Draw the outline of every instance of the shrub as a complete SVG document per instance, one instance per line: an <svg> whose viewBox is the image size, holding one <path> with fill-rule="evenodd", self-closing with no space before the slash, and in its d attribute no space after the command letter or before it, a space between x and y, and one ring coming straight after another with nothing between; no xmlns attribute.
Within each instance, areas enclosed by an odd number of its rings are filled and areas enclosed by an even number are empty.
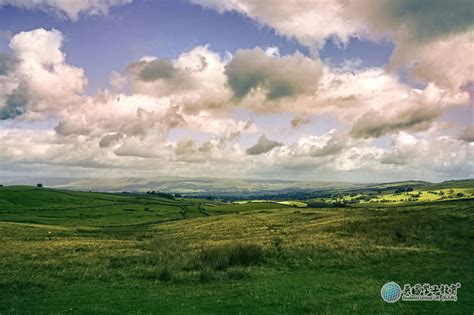
<svg viewBox="0 0 474 315"><path fill-rule="evenodd" d="M233 266L248 266L259 263L263 260L264 253L262 248L258 245L254 244L229 244L231 245L219 246L203 249L200 253L199 262L200 260L202 266L215 270L223 270Z"/></svg>
<svg viewBox="0 0 474 315"><path fill-rule="evenodd" d="M172 280L172 275L171 271L167 268L165 267L159 272L158 277L159 280L164 282L168 282Z"/></svg>
<svg viewBox="0 0 474 315"><path fill-rule="evenodd" d="M213 247L211 248L203 249L200 254L200 261L202 265L211 269L222 270L228 267L229 261L228 256L225 250L225 247Z"/></svg>
<svg viewBox="0 0 474 315"><path fill-rule="evenodd" d="M395 231L396 240L404 242L406 238L404 234L401 229L398 229L398 227Z"/></svg>
<svg viewBox="0 0 474 315"><path fill-rule="evenodd" d="M263 255L263 251L261 247L257 245L253 244L242 244L235 246L230 249L229 262L230 266L247 266L261 262Z"/></svg>

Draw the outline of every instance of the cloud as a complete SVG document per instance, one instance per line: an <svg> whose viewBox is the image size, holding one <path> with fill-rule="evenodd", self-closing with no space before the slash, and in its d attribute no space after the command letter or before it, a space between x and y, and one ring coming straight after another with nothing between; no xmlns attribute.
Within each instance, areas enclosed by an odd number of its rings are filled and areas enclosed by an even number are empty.
<svg viewBox="0 0 474 315"><path fill-rule="evenodd" d="M228 83L236 98L242 98L259 88L265 89L267 99L272 100L281 98L313 93L322 71L322 67L320 62L306 57L298 52L293 55L281 57L277 55L270 55L265 53L261 48L258 47L251 50L237 50L233 58L225 67L225 73L228 79Z"/></svg>
<svg viewBox="0 0 474 315"><path fill-rule="evenodd" d="M435 180L450 178L463 178L472 176L473 163L472 158L474 148L471 144L445 136L422 133L415 135L403 132L392 135L392 148L377 148L368 140L354 140L337 131L332 131L320 136L303 137L293 144L272 149L266 154L255 155L250 157L241 151L237 143L231 145L215 137L201 143L192 139L180 139L175 142L168 141L162 142L161 137L151 134L141 138L135 136L124 138L108 147L100 147L96 142L100 137L92 138L88 136L73 138L60 136L50 130L18 129L0 129L0 156L3 172L20 167L27 169L29 173L49 170L56 173L59 169L64 175L74 171L77 177L86 173L92 176L121 176L135 174L147 175L170 174L189 176L224 176L253 177L257 176L314 180L354 180L358 181L391 180L417 178ZM193 163L200 163L198 169Z"/></svg>
<svg viewBox="0 0 474 315"><path fill-rule="evenodd" d="M65 121L60 121L57 126L54 127L54 130L58 135L66 137L69 136L76 136L87 135L91 133L92 131L87 121L84 120L83 117L72 117Z"/></svg>
<svg viewBox="0 0 474 315"><path fill-rule="evenodd" d="M419 61L410 68L413 73L433 82L422 88L414 88L400 80L395 73L382 68L358 69L354 67L335 68L314 57L309 58L297 53L281 57L277 48L240 50L233 55L221 56L205 46L198 46L171 60L147 57L132 63L124 73L114 72L110 78L112 90L104 90L93 96L85 95L86 78L83 70L67 63L62 48L63 35L57 31L41 29L17 34L11 40L12 55L0 57L0 119L12 119L12 126L0 128L0 158L4 166L59 170L89 167L89 173L122 175L124 171L146 174L171 173L182 175L291 177L300 176L305 179L358 180L376 176L391 179L403 177L444 178L451 176L467 176L473 148L469 130L457 140L440 132L433 136L439 116L446 108L469 101L469 94L459 87L469 78L469 71L447 61L446 66L457 70L444 69L437 72ZM276 112L293 114L292 130L258 125L251 119L242 119L238 108L246 108L263 115ZM310 122L310 116L324 113L334 118L345 132L333 130L324 134L305 134L299 127ZM448 58L448 48L430 39L437 51L420 51L420 58L429 63ZM246 150L240 146L241 137L256 132L262 133L287 144L261 136L257 143ZM461 50L467 38L460 35L450 35L448 43L458 43L454 47ZM392 147L381 146L373 139L390 134ZM176 139L173 129L183 131L187 136ZM19 120L24 129L12 127ZM127 84L131 88L129 93L121 90ZM454 52L455 59L463 59Z"/></svg>
<svg viewBox="0 0 474 315"><path fill-rule="evenodd" d="M89 97L78 107L72 108L60 115L61 121L55 129L58 134L62 136L78 135L89 135L95 137L101 137L105 134L112 133L119 133L125 136L144 136L151 132L166 138L169 129L185 124L183 117L179 113L180 109L170 104L169 100L152 97L144 95L137 95L111 94L107 91L95 97Z"/></svg>
<svg viewBox="0 0 474 315"><path fill-rule="evenodd" d="M249 155L257 155L262 154L268 152L277 147L282 146L282 143L278 142L279 141L270 140L264 135L262 135L256 144L250 147L245 152Z"/></svg>
<svg viewBox="0 0 474 315"><path fill-rule="evenodd" d="M256 132L256 127L252 121L240 121L225 117L220 117L208 112L202 112L198 114L186 114L180 106L174 105L168 99L136 94L130 95L105 93L89 99L78 108L70 109L62 116L61 120L54 129L59 137L64 137L68 139L82 139L91 146L118 157L136 157L148 159L160 159L160 163L167 163L171 160L191 162L217 159L219 155L222 159L230 157L222 152L227 151L227 144L235 140L242 134ZM187 154L183 154L175 158L174 143L168 139L170 129L179 128L187 130L202 132L212 137L212 150L204 151L205 146Z"/></svg>
<svg viewBox="0 0 474 315"><path fill-rule="evenodd" d="M310 124L311 122L311 118L307 117L303 117L297 116L292 119L290 123L291 123L292 128L296 129L304 125Z"/></svg>
<svg viewBox="0 0 474 315"><path fill-rule="evenodd" d="M338 154L344 150L347 146L347 136L343 133L336 130L331 130L326 134L321 136L317 136L301 137L298 141L294 146L290 147L291 155L300 156L321 157L334 155Z"/></svg>
<svg viewBox="0 0 474 315"><path fill-rule="evenodd" d="M189 128L203 131L210 134L219 136L223 138L230 139L234 139L242 134L246 134L256 132L258 129L253 120L241 121L230 118L222 117L217 116L212 113L208 112L203 112L198 115L192 115L186 116L187 123Z"/></svg>
<svg viewBox="0 0 474 315"><path fill-rule="evenodd" d="M164 79L171 80L171 79L178 80L184 78L184 73L181 72L179 68L174 67L171 61L165 60L156 59L149 61L140 61L129 66L132 71L136 68L138 68L137 75L140 80L147 82L152 82L160 79Z"/></svg>
<svg viewBox="0 0 474 315"><path fill-rule="evenodd" d="M275 29L278 33L288 37L293 37L308 46L321 45L329 38L334 38L345 43L351 36L362 37L371 37L390 36L396 40L427 41L451 34L464 32L471 29L474 24L474 11L471 0L461 0L453 2L438 0L427 2L416 0L402 0L398 1L382 0L375 2L368 0L347 1L343 0L310 2L297 0L279 1L237 0L223 2L216 0L191 0L190 2L219 12L230 11L238 12Z"/></svg>
<svg viewBox="0 0 474 315"><path fill-rule="evenodd" d="M126 84L127 84L127 80L126 76L123 75L118 72L114 71L112 71L109 76L109 81L110 85L113 89L117 91L121 91Z"/></svg>
<svg viewBox="0 0 474 315"><path fill-rule="evenodd" d="M180 161L194 163L210 161L220 159L222 158L221 150L223 150L222 144L219 143L219 141L213 140L207 141L202 144L198 144L195 140L191 139L181 139L177 141L175 151L177 161Z"/></svg>
<svg viewBox="0 0 474 315"><path fill-rule="evenodd" d="M423 82L431 82L442 88L448 89L454 92L460 93L463 87L469 83L474 81L474 58L470 57L474 54L474 32L468 32L444 37L423 45L413 44L408 44L401 48L396 49L391 59L390 68L396 68L405 67L413 79Z"/></svg>
<svg viewBox="0 0 474 315"><path fill-rule="evenodd" d="M368 0L350 2L346 14L360 17L368 23L371 31L383 34L387 33L399 40L426 42L444 36L456 33L461 33L471 29L474 24L474 11L471 0L461 0L453 2L439 0L431 1L428 3L418 0L406 0L396 1L384 0L375 2Z"/></svg>
<svg viewBox="0 0 474 315"><path fill-rule="evenodd" d="M420 131L428 129L431 125L440 115L440 110L436 108L431 108L425 105L414 105L416 106L395 113L391 115L384 112L372 110L369 111L360 116L354 123L351 132L352 136L361 138L380 137L386 134L398 131L405 130Z"/></svg>
<svg viewBox="0 0 474 315"><path fill-rule="evenodd" d="M158 59L151 57L143 58L136 62L130 64L127 68L131 76L131 86L134 93L144 94L159 97L169 97L171 101L183 105L186 111L195 113L201 110L210 110L217 111L222 110L228 105L228 101L231 97L231 93L226 86L226 77L224 74L224 67L227 61L218 54L209 50L207 46L197 46L191 50L181 54L176 60Z"/></svg>
<svg viewBox="0 0 474 315"><path fill-rule="evenodd" d="M112 134L107 134L102 137L99 142L99 146L102 148L110 147L112 145L116 143L124 137L124 135L120 133L110 133Z"/></svg>
<svg viewBox="0 0 474 315"><path fill-rule="evenodd" d="M120 158L125 157L147 159L152 159L156 162L165 163L171 156L171 151L169 146L160 135L147 134L141 137L137 136L120 137L123 138L117 148L113 150L114 155ZM118 144L119 139L115 138L114 144Z"/></svg>
<svg viewBox="0 0 474 315"><path fill-rule="evenodd" d="M297 39L305 45L314 47L321 46L325 39L331 36L335 36L340 40L344 42L351 36L355 34L362 26L359 21L347 18L343 15L346 4L342 1L300 1L296 0L282 1L268 1L246 0L223 1L213 0L191 0L192 3L198 4L204 7L216 10L221 13L225 11L235 11L251 18L259 22L260 24L267 25L273 28L280 34L288 37Z"/></svg>
<svg viewBox="0 0 474 315"><path fill-rule="evenodd" d="M78 104L82 98L87 81L83 70L69 65L65 61L65 56L61 49L63 38L61 32L54 30L37 29L29 32L21 32L12 37L9 44L13 55L6 57L2 57L2 62L0 78L0 96L0 109L3 119L8 119L23 115L29 114L31 118L46 112L54 113Z"/></svg>
<svg viewBox="0 0 474 315"><path fill-rule="evenodd" d="M186 76L186 72L174 66L170 60L163 59L156 59L147 61L144 60L133 63L128 66L129 71L133 73L139 81L146 82L153 82L157 81L162 80L162 82L169 82L168 86L171 88L176 88L177 91L182 88L186 88L187 84L192 85L191 81L186 81L190 78Z"/></svg>
<svg viewBox="0 0 474 315"><path fill-rule="evenodd" d="M0 104L0 120L13 119L24 114L26 111L27 106L29 102L29 98L27 90L23 86L19 86L13 90L10 94L6 95L6 97L3 105Z"/></svg>
<svg viewBox="0 0 474 315"><path fill-rule="evenodd" d="M209 50L207 46L199 46L182 54L175 60L159 59L147 57L129 65L128 69L133 95L148 95L180 110L171 125L158 127L164 138L168 129L180 125L207 131L217 120L218 113L226 115L238 106L250 109L259 113L276 112L290 112L302 117L306 115L326 113L333 115L349 127L355 121L352 134L357 137L376 137L402 130L417 131L428 128L439 116L442 109L448 106L465 102L468 98L468 93L461 91L453 92L449 89L443 89L434 84L429 84L424 90L415 89L399 81L397 75L378 68L360 70L332 68L324 64L318 59L310 59L298 53L287 56L280 56L277 48L264 50L258 47L251 50L240 50L231 58L224 58ZM117 130L102 130L106 132L118 132L131 135L144 134L140 129L149 129L160 125L153 122L159 117L154 114L156 118L143 122L128 123ZM306 122L303 118L292 121L294 128ZM151 115L142 112L143 117Z"/></svg>
<svg viewBox="0 0 474 315"><path fill-rule="evenodd" d="M428 2L416 0L403 0L399 1L383 0L378 1L366 0L304 1L295 0L279 1L237 0L229 1L205 0L191 0L192 3L221 12L230 11L238 12L274 29L280 34L297 40L311 49L315 56L327 40L332 39L342 43L347 43L351 37L378 40L389 37L396 46L389 69L395 71L405 67L411 68L410 74L426 83L436 83L439 87L458 88L473 79L472 58L467 57L474 53L472 33L474 29L474 7L471 0L448 1L438 0Z"/></svg>
<svg viewBox="0 0 474 315"><path fill-rule="evenodd" d="M81 14L88 15L106 15L111 7L131 3L133 0L92 0L82 1L60 0L37 0L33 1L29 0L0 0L0 7L3 6L9 5L31 10L41 10L47 12L52 12L61 16L66 16L73 21L77 21Z"/></svg>
<svg viewBox="0 0 474 315"><path fill-rule="evenodd" d="M466 142L470 143L474 142L474 124L470 124L469 126L465 128L459 136L458 139Z"/></svg>
<svg viewBox="0 0 474 315"><path fill-rule="evenodd" d="M474 162L472 160L472 155L474 152L474 146L462 141L446 136L439 136L419 138L405 132L401 132L392 136L392 145L391 150L384 153L381 158L382 165L392 165L398 170L404 172L411 170L415 173L413 174L427 172L433 173L448 174L463 178L472 177L473 173Z"/></svg>
<svg viewBox="0 0 474 315"><path fill-rule="evenodd" d="M0 76L6 75L13 70L16 65L17 61L11 56L4 54L0 53Z"/></svg>

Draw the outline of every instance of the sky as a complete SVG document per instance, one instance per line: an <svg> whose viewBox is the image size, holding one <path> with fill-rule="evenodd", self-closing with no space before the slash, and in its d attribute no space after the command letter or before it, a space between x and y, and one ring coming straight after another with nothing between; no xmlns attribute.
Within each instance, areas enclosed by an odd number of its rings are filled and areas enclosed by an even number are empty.
<svg viewBox="0 0 474 315"><path fill-rule="evenodd" d="M473 177L474 169L474 7L471 1L367 0L298 1L294 0L188 0L97 0L79 1L57 0L0 0L0 176L71 177L142 177L165 176L276 179L321 181L381 182L413 179L435 181Z"/></svg>

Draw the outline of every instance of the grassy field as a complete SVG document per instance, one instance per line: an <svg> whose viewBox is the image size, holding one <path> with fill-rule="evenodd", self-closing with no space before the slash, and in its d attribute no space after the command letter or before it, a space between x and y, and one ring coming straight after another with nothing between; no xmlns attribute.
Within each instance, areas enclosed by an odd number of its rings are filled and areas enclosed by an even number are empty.
<svg viewBox="0 0 474 315"><path fill-rule="evenodd" d="M473 198L439 200L424 202L358 204L342 208L304 208L272 202L229 203L187 198L170 199L149 195L115 194L76 192L22 186L0 187L0 313L79 313L248 314L312 313L349 314L359 313L472 314L474 307L474 280L472 246L474 239ZM380 296L380 286L389 281L412 284L428 282L434 284L461 282L457 302L399 302L392 304L384 303Z"/></svg>

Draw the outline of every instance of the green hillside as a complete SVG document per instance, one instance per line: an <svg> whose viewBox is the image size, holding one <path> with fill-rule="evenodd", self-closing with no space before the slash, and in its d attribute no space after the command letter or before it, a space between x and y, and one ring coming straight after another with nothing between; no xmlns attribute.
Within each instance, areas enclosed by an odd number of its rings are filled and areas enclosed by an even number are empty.
<svg viewBox="0 0 474 315"><path fill-rule="evenodd" d="M262 203L258 205L248 205L230 204L206 200L177 198L163 198L155 195L145 194L121 194L86 192L78 192L26 186L9 186L0 188L0 207L1 219L5 221L42 224L59 224L67 226L107 226L157 223L171 220L229 213L249 210L278 208L283 206L270 203Z"/></svg>
<svg viewBox="0 0 474 315"><path fill-rule="evenodd" d="M471 313L474 308L474 273L472 269L473 215L473 198L452 199L430 202L387 204L380 203L350 205L343 208L303 208L272 202L227 203L202 199L166 198L150 194L137 195L78 192L20 186L0 187L0 313L78 313L247 314L314 313L347 314L386 313L390 314L411 313L456 314ZM457 302L410 302L384 303L380 297L380 286L389 281L412 284L428 282L434 284L462 282Z"/></svg>

